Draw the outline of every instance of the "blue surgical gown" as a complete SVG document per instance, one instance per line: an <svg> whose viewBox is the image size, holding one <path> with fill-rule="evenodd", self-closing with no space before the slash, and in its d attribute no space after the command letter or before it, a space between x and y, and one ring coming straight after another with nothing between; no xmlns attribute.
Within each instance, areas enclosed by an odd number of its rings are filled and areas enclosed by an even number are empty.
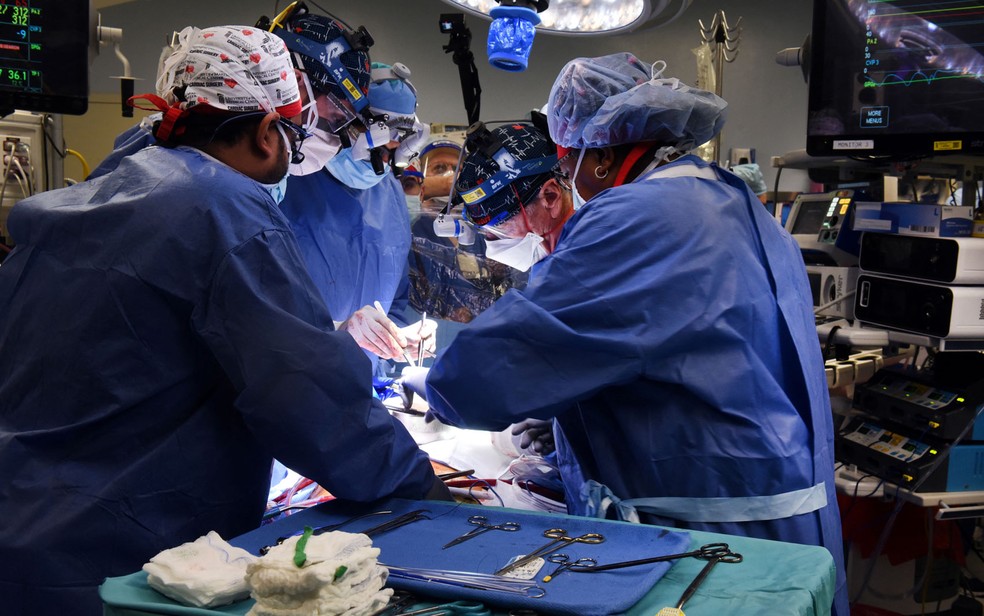
<svg viewBox="0 0 984 616"><path fill-rule="evenodd" d="M451 424L498 431L523 418L554 418L558 456L570 512L583 515L590 510L584 490L592 481L604 485L618 498L683 497L689 499L775 495L812 488L826 497L826 507L784 519L721 523L689 522L658 516L641 516L647 522L828 547L838 566L837 614L847 616L839 519L833 483L833 430L823 364L815 331L810 290L798 247L736 176L722 171L718 179L679 177L640 180L599 193L569 219L554 252L536 267L525 291L511 291L473 321L437 359L426 382L430 408ZM684 165L709 168L693 156L660 169Z"/></svg>
<svg viewBox="0 0 984 616"><path fill-rule="evenodd" d="M147 147L156 145L156 140L147 124L141 122L131 127L116 137L113 150L89 175L87 179L95 179L115 169L123 159Z"/></svg>
<svg viewBox="0 0 984 616"><path fill-rule="evenodd" d="M117 169L95 180L32 197L15 206L7 222L17 246L0 269L0 531L0 611L9 614L101 614L95 588L105 577L132 573L156 553L214 530L227 539L257 527L264 511L272 457L320 483L339 498L365 502L393 495L421 499L435 482L431 467L408 433L370 395L370 363L348 333L333 331L331 316L306 271L286 219L260 184L194 149L150 147L122 159Z"/></svg>
<svg viewBox="0 0 984 616"><path fill-rule="evenodd" d="M326 169L308 175L289 177L286 198L280 205L297 239L302 257L315 284L332 315L339 321L347 319L357 310L378 301L398 325L404 325L400 317L408 301L408 255L410 248L410 223L402 186L391 173L376 185L364 190L353 189L339 182Z"/></svg>

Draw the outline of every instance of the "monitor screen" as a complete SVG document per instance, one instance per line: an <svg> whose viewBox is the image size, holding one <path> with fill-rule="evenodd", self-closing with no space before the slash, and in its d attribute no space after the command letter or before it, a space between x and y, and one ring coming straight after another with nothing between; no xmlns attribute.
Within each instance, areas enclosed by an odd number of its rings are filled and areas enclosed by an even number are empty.
<svg viewBox="0 0 984 616"><path fill-rule="evenodd" d="M833 198L827 193L816 195L802 195L798 196L786 224L786 228L792 235L811 235L815 237L819 234Z"/></svg>
<svg viewBox="0 0 984 616"><path fill-rule="evenodd" d="M812 155L886 156L896 158L953 154L976 155L984 153L984 113L980 112L984 94L984 30L979 1L958 0L933 3L917 0L815 0L811 44L807 152Z"/></svg>
<svg viewBox="0 0 984 616"><path fill-rule="evenodd" d="M94 29L91 22L90 0L0 0L0 114L6 115L16 109L48 113L83 114L87 110L90 35Z"/></svg>

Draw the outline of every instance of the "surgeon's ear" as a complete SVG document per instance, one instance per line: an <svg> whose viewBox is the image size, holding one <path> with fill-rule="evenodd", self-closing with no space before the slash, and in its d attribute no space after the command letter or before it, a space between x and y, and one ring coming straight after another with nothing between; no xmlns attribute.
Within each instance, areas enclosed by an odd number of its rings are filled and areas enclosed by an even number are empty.
<svg viewBox="0 0 984 616"><path fill-rule="evenodd" d="M258 155L265 160L273 157L276 161L284 147L277 123L280 117L277 113L272 112L267 114L260 122L257 129L254 142Z"/></svg>
<svg viewBox="0 0 984 616"><path fill-rule="evenodd" d="M618 169L619 162L614 149L610 146L592 149L597 153L598 166L595 169L595 177L599 179L602 184L610 184L614 183L614 178Z"/></svg>
<svg viewBox="0 0 984 616"><path fill-rule="evenodd" d="M540 195L541 194L543 206L553 220L563 215L563 190L556 178L552 178L543 184Z"/></svg>

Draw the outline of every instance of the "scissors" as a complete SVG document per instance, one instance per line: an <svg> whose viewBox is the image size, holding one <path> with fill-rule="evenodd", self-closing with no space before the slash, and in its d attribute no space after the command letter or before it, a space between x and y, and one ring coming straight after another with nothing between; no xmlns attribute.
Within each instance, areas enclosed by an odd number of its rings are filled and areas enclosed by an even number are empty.
<svg viewBox="0 0 984 616"><path fill-rule="evenodd" d="M478 527L454 539L441 548L446 549L475 537L485 532L492 530L498 530L512 532L519 530L521 528L519 523L511 522L507 522L497 525L489 524L486 516L478 515L468 517L467 522Z"/></svg>
<svg viewBox="0 0 984 616"><path fill-rule="evenodd" d="M603 535L596 533L587 533L578 537L570 537L567 530L558 528L554 528L544 531L543 536L554 540L531 553L521 557L496 571L493 575L503 575L508 572L556 550L574 543L579 543L596 544L604 542L605 539Z"/></svg>
<svg viewBox="0 0 984 616"><path fill-rule="evenodd" d="M557 553L553 553L547 560L552 563L559 565L553 572L543 578L544 583L549 582L558 575L574 566L587 567L593 567L597 562L595 559L586 557L579 558L576 560L571 560L567 554Z"/></svg>
<svg viewBox="0 0 984 616"><path fill-rule="evenodd" d="M740 556L731 551L728 543L710 543L702 546L696 550L683 553L660 556L628 561L583 567L579 565L574 565L569 568L572 572L587 573L592 573L673 560L690 557L707 560L717 559L726 562L741 562L732 560L734 556Z"/></svg>
<svg viewBox="0 0 984 616"><path fill-rule="evenodd" d="M733 563L741 563L743 559L742 555L728 550L726 554L718 554L705 559L707 563L689 586L685 590L678 601L675 608L664 607L658 612L657 616L683 616L682 607L694 594L718 562Z"/></svg>

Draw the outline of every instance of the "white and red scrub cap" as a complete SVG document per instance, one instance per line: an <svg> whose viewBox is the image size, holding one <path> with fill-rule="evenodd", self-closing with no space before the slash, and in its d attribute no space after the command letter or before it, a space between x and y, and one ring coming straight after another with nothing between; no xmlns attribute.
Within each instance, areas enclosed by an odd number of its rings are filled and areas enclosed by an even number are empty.
<svg viewBox="0 0 984 616"><path fill-rule="evenodd" d="M162 59L156 85L157 95L144 94L132 98L147 100L164 115L157 137L165 142L178 121L196 107L206 107L216 110L236 113L275 112L288 119L301 113L300 94L289 52L281 38L261 29L245 26L219 26L202 29L187 27L180 32L170 54Z"/></svg>

